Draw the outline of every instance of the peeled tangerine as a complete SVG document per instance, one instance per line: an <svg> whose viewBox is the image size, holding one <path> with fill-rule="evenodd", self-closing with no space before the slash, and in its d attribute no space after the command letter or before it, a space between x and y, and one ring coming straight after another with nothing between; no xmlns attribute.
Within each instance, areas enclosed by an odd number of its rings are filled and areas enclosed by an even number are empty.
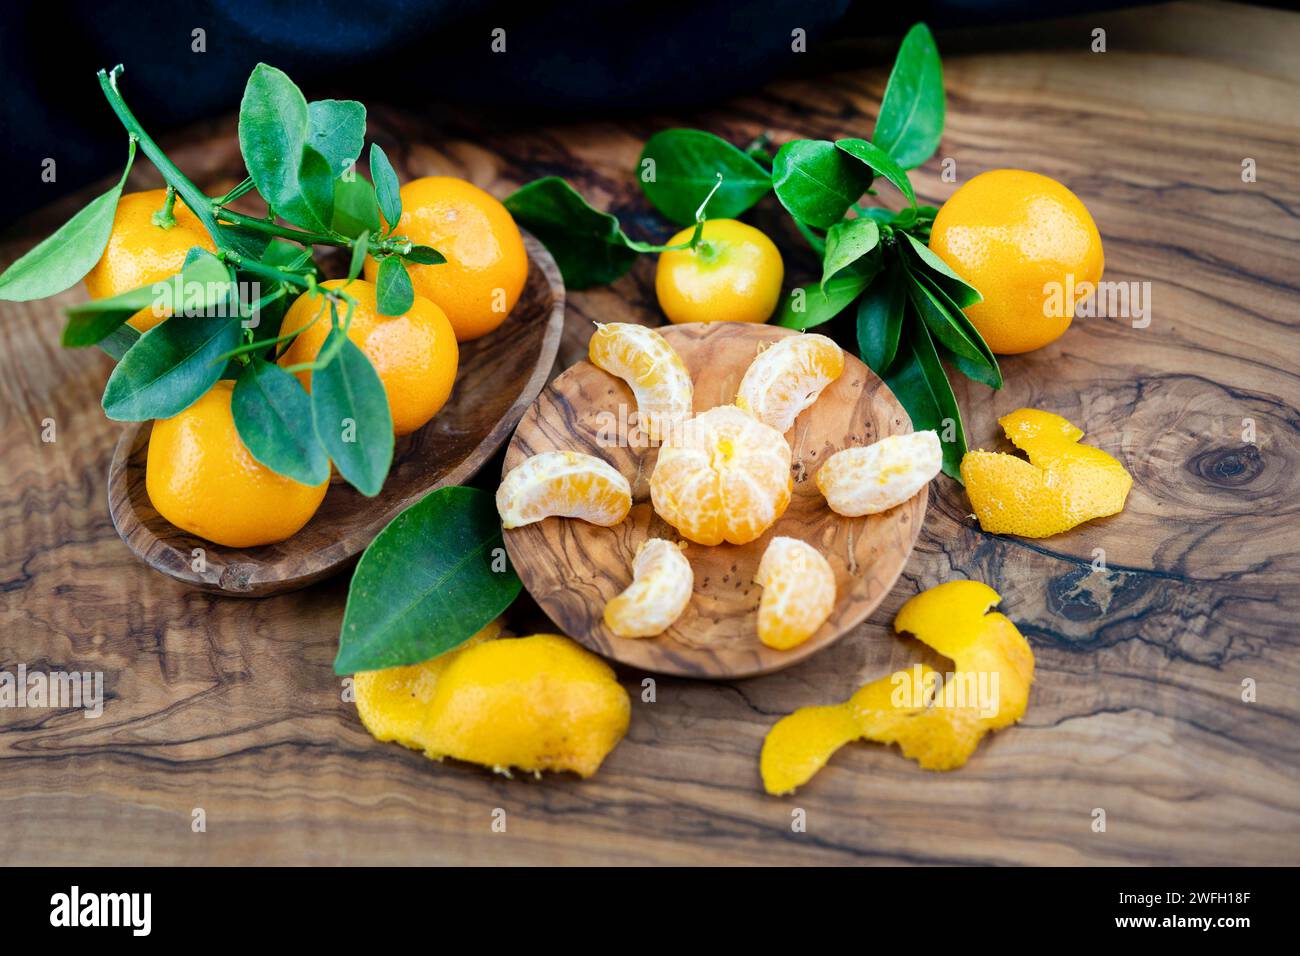
<svg viewBox="0 0 1300 956"><path fill-rule="evenodd" d="M733 405L723 405L697 415L672 432L662 444L650 484L652 502L656 513L692 542L711 546L724 542L742 545L757 538L783 514L792 496L791 449L781 433L760 422Z"/></svg>
<svg viewBox="0 0 1300 956"><path fill-rule="evenodd" d="M929 430L903 435L889 436L867 446L848 448L833 454L817 472L816 481L830 508L838 514L854 517L882 512L907 501L939 473L942 465L942 447L936 431Z"/></svg>
<svg viewBox="0 0 1300 956"><path fill-rule="evenodd" d="M824 389L842 374L844 367L844 355L840 347L827 336L816 334L801 334L783 337L757 355L743 376L735 402L737 406L783 434L791 428L799 413L813 404Z"/></svg>
<svg viewBox="0 0 1300 956"><path fill-rule="evenodd" d="M572 771L583 777L591 776L626 732L630 716L630 700L608 665L564 636L545 634L498 641L499 627L493 623L458 648L422 664L356 674L356 703L362 722L377 740L394 741L436 760L451 757L487 766L506 774L513 766L529 772Z"/></svg>
<svg viewBox="0 0 1300 956"><path fill-rule="evenodd" d="M975 513L983 531L1041 538L1064 532L1088 520L1121 512L1133 479L1120 462L1099 449L1078 443L1084 432L1059 415L1025 407L998 420L1010 440L1028 455L1029 462L1010 454L981 451L967 452L959 468Z"/></svg>
<svg viewBox="0 0 1300 956"><path fill-rule="evenodd" d="M511 529L555 516L578 518L597 525L610 526L620 523L626 516L631 507L631 489L628 480L606 462L587 454L565 451L552 451L530 457L506 474L497 492L496 503L504 528Z"/></svg>
<svg viewBox="0 0 1300 956"><path fill-rule="evenodd" d="M689 416L692 410L693 386L688 370L679 355L659 332L649 327L626 323L597 324L597 330L590 341L589 358L594 365L628 382L636 400L639 425L653 441L661 441L673 425Z"/></svg>
<svg viewBox="0 0 1300 956"><path fill-rule="evenodd" d="M814 634L828 618L835 605L836 587L834 573L826 558L805 542L790 537L776 536L770 541L760 561L755 580L763 589L759 610L758 629L760 640L769 647L784 650L801 644Z"/></svg>
<svg viewBox="0 0 1300 956"><path fill-rule="evenodd" d="M679 546L664 539L652 538L641 544L632 565L633 581L628 588L607 603L604 612L605 623L617 636L631 638L656 636L666 630L680 617L692 597L694 578L692 567Z"/></svg>
<svg viewBox="0 0 1300 956"><path fill-rule="evenodd" d="M759 762L766 792L783 795L806 783L841 746L859 738L899 745L904 755L926 769L945 770L962 767L986 733L1017 723L1025 712L1034 669L1033 651L1012 622L1000 613L988 613L1002 598L987 585L973 581L952 581L928 590L907 601L896 618L895 631L907 631L955 663L955 671L942 675L921 664L865 685L843 704L803 708L780 720L767 735Z"/></svg>

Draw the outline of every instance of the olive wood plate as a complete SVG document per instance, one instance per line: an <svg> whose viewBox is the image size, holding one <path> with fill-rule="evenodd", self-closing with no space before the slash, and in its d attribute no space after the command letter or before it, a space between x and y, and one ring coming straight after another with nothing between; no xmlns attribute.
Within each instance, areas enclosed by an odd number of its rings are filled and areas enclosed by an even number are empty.
<svg viewBox="0 0 1300 956"><path fill-rule="evenodd" d="M781 670L825 648L865 619L889 592L908 560L926 512L928 487L905 503L882 514L850 519L831 512L815 484L815 472L832 452L913 430L910 419L890 390L866 365L846 353L844 372L795 423L786 436L793 450L793 499L783 516L762 537L744 546L687 544L686 555L694 568L694 597L671 629L654 638L629 639L616 636L603 625L604 604L631 583L631 563L639 545L652 536L680 542L681 536L652 510L648 484L659 453L636 431L632 440L618 440L636 403L626 383L583 360L557 377L526 412L506 453L506 471L532 455L553 450L578 450L606 460L631 481L633 505L627 520L609 529L573 519L554 517L505 532L507 551L526 589L564 631L597 653L642 670L698 678L740 678ZM752 580L765 547L774 535L794 536L811 544L827 557L836 575L837 603L827 622L805 643L785 651L766 647L757 638L757 610L762 590ZM762 345L797 332L775 326L728 323L671 325L660 330L681 356L693 377L695 412L733 401L743 374Z"/></svg>
<svg viewBox="0 0 1300 956"><path fill-rule="evenodd" d="M554 363L562 333L565 304L563 279L551 255L532 235L522 233L530 264L525 288L507 320L494 332L461 345L454 389L445 407L424 428L397 440L392 468L382 491L374 498L364 497L335 474L319 511L303 529L284 542L241 550L218 545L177 529L157 513L146 494L145 469L151 422L132 424L120 436L108 474L109 511L118 533L136 556L150 567L195 588L236 596L259 597L300 588L347 567L395 515L437 488L466 482L500 447L544 385Z"/></svg>

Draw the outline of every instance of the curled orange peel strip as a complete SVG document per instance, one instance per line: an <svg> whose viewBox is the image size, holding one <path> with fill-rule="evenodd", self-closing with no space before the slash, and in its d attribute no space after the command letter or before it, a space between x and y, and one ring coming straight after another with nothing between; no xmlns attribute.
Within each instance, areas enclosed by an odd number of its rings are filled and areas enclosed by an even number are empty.
<svg viewBox="0 0 1300 956"><path fill-rule="evenodd" d="M895 631L909 632L954 663L954 671L944 675L923 664L868 683L842 704L802 708L778 722L767 735L759 762L766 792L776 795L791 793L818 772L841 746L858 739L898 744L904 755L926 769L945 770L962 767L987 732L1015 724L1025 713L1034 667L1033 651L1011 621L1003 615L989 610L1002 599L991 587L976 581L953 581L928 590L906 602L895 620Z"/></svg>
<svg viewBox="0 0 1300 956"><path fill-rule="evenodd" d="M998 419L1009 440L1027 454L1028 461L1009 454L979 450L966 452L959 467L975 514L983 531L1041 538L1061 533L1091 519L1112 515L1122 510L1133 481L1131 475L1117 459L1095 447L1079 444L1084 432L1059 415L1025 407Z"/></svg>

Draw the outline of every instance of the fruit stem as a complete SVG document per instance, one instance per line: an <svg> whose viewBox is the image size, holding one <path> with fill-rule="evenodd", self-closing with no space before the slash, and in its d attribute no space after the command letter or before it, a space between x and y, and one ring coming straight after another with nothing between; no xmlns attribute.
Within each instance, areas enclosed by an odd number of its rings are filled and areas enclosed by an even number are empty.
<svg viewBox="0 0 1300 956"><path fill-rule="evenodd" d="M100 85L112 109L127 130L137 141L142 149L167 182L201 221L219 247L225 248L214 213L211 200L190 180L180 170L166 155L144 129L125 102L117 87L117 78L124 70L120 63L110 71L98 70L98 77Z"/></svg>
<svg viewBox="0 0 1300 956"><path fill-rule="evenodd" d="M153 224L165 230L172 228L175 224L175 219L173 211L176 195L175 187L169 185L166 190L166 194L163 206L152 214L151 219Z"/></svg>

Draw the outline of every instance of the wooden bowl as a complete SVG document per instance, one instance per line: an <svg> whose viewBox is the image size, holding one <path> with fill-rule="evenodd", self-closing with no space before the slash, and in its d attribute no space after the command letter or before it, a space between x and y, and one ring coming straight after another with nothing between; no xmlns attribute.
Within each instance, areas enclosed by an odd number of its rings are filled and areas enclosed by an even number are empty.
<svg viewBox="0 0 1300 956"><path fill-rule="evenodd" d="M562 630L596 652L642 670L697 678L739 678L777 671L812 655L864 620L885 597L906 564L924 518L928 488L887 513L859 518L845 518L829 510L813 479L818 466L833 452L912 430L909 417L884 383L860 361L846 354L845 371L797 420L786 436L792 447L794 490L788 510L764 536L744 546L688 544L686 552L695 572L694 596L680 619L663 635L646 639L619 638L603 625L603 606L631 582L631 563L639 544L651 537L682 540L676 531L652 511L648 483L657 459L657 448L618 441L635 401L626 383L583 360L556 378L524 415L506 454L507 471L532 455L551 450L577 450L611 462L632 484L633 508L624 523L608 529L572 519L554 518L505 532L506 548L525 587ZM827 557L836 575L837 603L828 621L806 642L790 650L769 649L757 638L757 612L761 589L752 581L763 551L774 534L806 540ZM695 412L733 401L740 380L761 345L797 332L774 326L731 323L673 325L660 330L684 359L695 385Z"/></svg>
<svg viewBox="0 0 1300 956"><path fill-rule="evenodd" d="M392 518L434 489L467 481L502 444L545 384L560 344L565 307L565 288L557 265L540 241L523 232L530 267L525 288L505 324L485 337L461 344L456 382L450 400L432 421L417 432L397 439L392 468L381 494L369 500L335 475L325 500L312 520L293 537L273 545L244 549L223 547L177 529L155 511L145 491L145 468L151 421L128 426L119 440L108 474L109 513L119 534L135 554L149 566L193 587L235 596L261 597L306 586L349 565ZM203 551L202 570L195 570L195 548Z"/></svg>

